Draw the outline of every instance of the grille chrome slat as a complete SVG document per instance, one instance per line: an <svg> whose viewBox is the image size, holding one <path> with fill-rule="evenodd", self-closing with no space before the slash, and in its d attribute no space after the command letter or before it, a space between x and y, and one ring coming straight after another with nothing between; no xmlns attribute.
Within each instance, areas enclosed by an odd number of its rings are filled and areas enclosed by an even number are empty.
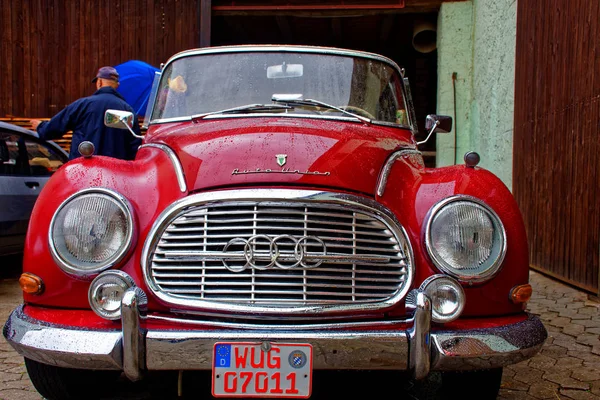
<svg viewBox="0 0 600 400"><path fill-rule="evenodd" d="M179 274L161 274L155 274L156 282L162 285L199 285L198 278L192 278L197 281L189 281L175 280L178 279L187 278L187 276ZM316 276L310 276L308 279L312 281L347 281L347 279L343 277L336 277L321 275ZM243 275L232 281L213 282L210 286L216 286L233 284L236 282L248 283L243 281L246 280L251 279L251 275ZM301 279L303 278L291 278L285 275L269 274L267 275L261 275L261 279L280 279L288 281ZM222 274L223 275L213 275L205 276L205 278L216 279L232 279L226 275ZM397 283L397 279L386 278L379 278L377 282L384 283ZM262 286L282 286L282 283L270 282L264 282ZM365 282L372 282L372 278L364 277L356 277L355 280ZM286 281L285 286L297 286L297 284ZM303 286L307 286L307 284L303 284Z"/></svg>
<svg viewBox="0 0 600 400"><path fill-rule="evenodd" d="M197 294L203 293L208 294L219 294L242 295L244 294L249 295L254 292L250 290L243 291L238 289L234 290L233 289L227 290L212 290L208 291L180 289L172 289L172 293L180 294L184 293ZM285 295L289 297L294 296L301 296L305 291L298 291L294 292L288 291L278 291L272 290L270 291L264 291L259 294L264 295L275 295L280 296ZM343 296L345 297L352 296L350 293L338 292L316 291L311 295L330 296ZM382 293L356 293L355 296L367 298L370 296L377 297L382 297L386 295Z"/></svg>
<svg viewBox="0 0 600 400"><path fill-rule="evenodd" d="M308 284L287 283L285 286L293 289L289 290L269 290L265 288L276 287L278 286L275 284L266 282L261 285L263 289L258 292L253 292L256 294L274 293L281 294L288 294L294 292L293 288L300 287L307 288ZM219 283L215 282L210 286L214 289L206 290L198 289L198 292L210 292L218 289L213 288L227 287L231 288L252 286L247 282L237 282ZM310 283L311 288L329 288L336 289L341 291L345 289L352 289L354 285L339 285L319 283ZM198 283L193 284L190 282L183 282L173 281L166 284L162 284L166 287L198 286ZM367 290L380 290L383 292L395 289L394 286L365 286L360 289ZM238 295L243 291L235 290ZM174 291L178 289L170 289Z"/></svg>
<svg viewBox="0 0 600 400"><path fill-rule="evenodd" d="M190 211L186 213L186 218L210 215L215 216L247 215L249 210L253 207L236 207L236 209L228 209L225 211L214 211L220 208L227 208L226 206L222 207L217 204L212 206L213 210L209 212L205 211ZM343 210L339 212L331 211L323 211L319 212L313 211L300 211L292 209L286 210L286 215L290 216L297 215L304 217L315 216L321 216L330 217L335 216L347 218L351 218ZM282 214L281 209L281 204L274 204L271 208L268 203L260 203L267 208L263 210L258 210L253 214L258 215L278 215ZM371 220L370 218L360 215L354 219L362 219Z"/></svg>
<svg viewBox="0 0 600 400"><path fill-rule="evenodd" d="M185 258L186 260L201 261L219 261L224 259L231 262L235 260L244 261L244 253L211 252L189 251L170 251L161 253L175 260L179 258ZM312 254L306 254L305 261L318 260L323 260L329 263L339 263L376 262L385 263L390 261L390 257L380 256L373 255L373 256L357 254L351 256L343 254L320 255L316 253ZM277 258L281 262L295 262L294 254L282 254ZM258 253L254 259L258 261L269 261L271 258L268 253Z"/></svg>
<svg viewBox="0 0 600 400"><path fill-rule="evenodd" d="M188 244L184 243L160 243L158 248L169 248L192 247L192 246L199 247L204 247L208 245L213 246L220 246L224 247L227 243L219 244L216 245L212 243L208 244L200 243L193 245ZM335 249L358 250L362 250L367 251L374 249L370 247L358 246L354 246L340 245L336 243L331 243L327 245L327 249ZM390 249L378 248L378 251L385 252L398 253L398 249ZM339 254L344 254L343 252Z"/></svg>
<svg viewBox="0 0 600 400"><path fill-rule="evenodd" d="M252 277L252 274L244 273L239 273L232 277L231 273L227 274L220 271L222 273L216 273L204 274L203 276L213 279L248 279ZM196 279L196 277L190 277L189 274L185 274L180 271L157 270L154 276L157 278L169 277L176 278ZM306 278L313 279L324 279L345 280L345 277L335 277L323 274L323 272L350 274L350 271L328 270L330 271L319 271L319 274L309 275ZM303 279L302 277L294 276L290 277L290 275L281 273L270 272L270 273L261 274L262 279L272 278L275 279ZM405 273L398 271L391 272L391 271L386 274L373 272L360 272L361 275L386 275L394 277L397 276L403 277ZM370 279L370 278L358 276L357 279L366 280ZM389 282L397 282L396 278L390 278ZM382 282L386 281L386 277L380 277Z"/></svg>
<svg viewBox="0 0 600 400"><path fill-rule="evenodd" d="M149 288L166 303L191 310L230 310L246 313L258 311L289 314L318 311L387 308L404 297L412 280L412 255L406 234L390 212L370 200L354 196L320 192L260 189L249 191L235 191L193 195L166 210L149 236L150 244L145 252L145 275ZM234 195L242 192L251 198L236 199ZM261 193L270 193L269 199L259 198ZM289 193L302 195L298 199ZM218 194L225 197L216 201Z"/></svg>
<svg viewBox="0 0 600 400"><path fill-rule="evenodd" d="M219 263L203 266L199 264L197 258L181 258L174 259L156 258L152 262L156 264L154 267L155 269L168 268L179 268L183 269L188 268L197 268L210 270L211 269L222 269L223 265L220 259L209 261L212 263ZM371 263L361 262L361 266L377 267L380 272L384 268L390 268L395 269L399 267L405 259L395 258L390 261L398 261L398 265L393 265L377 263ZM350 265L355 264L350 262L347 263L337 262L331 264L337 266ZM186 265L182 265L182 263L186 263ZM321 266L320 270L324 269Z"/></svg>
<svg viewBox="0 0 600 400"><path fill-rule="evenodd" d="M283 213L280 206L278 210L273 209L267 210L258 210L252 214L255 216L251 218L243 218L247 220L259 220L258 216L265 216L286 214L285 220L294 220L294 216L302 217L303 219L316 218L337 218L353 220L361 220L368 221L371 223L377 223L383 226L379 221L374 221L371 219L362 215L355 217L350 216L342 211L340 212L328 212L302 211L289 209L284 212ZM208 217L212 217L211 221L220 221L217 217L221 216L226 218L222 219L226 221L237 215L246 216L251 208L232 210L220 211L215 211L200 213L191 211L187 213L185 217L176 222L177 224L185 221L198 220L204 220ZM218 209L218 205L214 207ZM299 220L299 218L295 218L295 220ZM267 219L272 221L272 218Z"/></svg>
<svg viewBox="0 0 600 400"><path fill-rule="evenodd" d="M211 232L218 231L251 231L253 227L229 227L191 228L180 228L176 230L172 229L172 228L167 231L171 233L175 231L207 231ZM390 237L389 233L383 233L364 231L356 231L356 235L368 235L378 237ZM332 233L337 233L342 234L348 232L338 229L330 229L322 228L320 229L308 229L311 230L318 230L319 232ZM264 226L259 228L264 232L271 231L281 231L283 227L271 226ZM301 233L307 230L305 228L289 227L285 227L285 230L289 232Z"/></svg>
<svg viewBox="0 0 600 400"><path fill-rule="evenodd" d="M213 220L209 223L217 225L224 224L240 226L247 226L254 223L270 223L268 224L277 223L297 223L299 222L285 218L240 218L236 219L230 218L231 219L217 220ZM313 225L323 225L345 227L353 226L370 229L382 228L382 225L366 224L361 224L353 222L340 222L320 220L307 220L307 222ZM203 224L207 221L204 217L203 219L185 219L172 224L176 227L184 225L199 224ZM270 225L266 225L268 228Z"/></svg>
<svg viewBox="0 0 600 400"><path fill-rule="evenodd" d="M160 246L164 243L176 243L180 241L186 242L196 240L212 239L209 245L220 245L224 246L228 241L215 241L215 239L222 239L231 238L231 235L200 235L178 234L174 234L168 232L163 235ZM340 243L348 242L352 243L354 241L361 243L365 243L381 245L389 245L393 238L390 234L386 240L379 240L359 238L355 240L350 238L346 238L320 235L319 237L323 240L331 240ZM246 236L250 238L250 235Z"/></svg>
<svg viewBox="0 0 600 400"><path fill-rule="evenodd" d="M212 271L218 271L223 272L224 270L222 266L208 266L204 267L196 265L183 265L185 266L177 265L178 266L170 265L156 265L154 268L155 273L158 274L162 271L169 271L173 270L179 272L187 270ZM403 276L407 273L406 268L399 269L395 267L388 270L373 270L366 269L356 272L357 274L378 275L392 275ZM349 273L349 269L335 268L325 268L321 267L317 269L321 273L327 272L328 273ZM247 276L243 273L238 273L234 276ZM230 272L223 275L227 277L232 277ZM314 273L313 270L307 270L307 273ZM206 276L215 276L215 273L211 273ZM261 274L261 276L265 276L267 274ZM247 275L252 277L252 274Z"/></svg>

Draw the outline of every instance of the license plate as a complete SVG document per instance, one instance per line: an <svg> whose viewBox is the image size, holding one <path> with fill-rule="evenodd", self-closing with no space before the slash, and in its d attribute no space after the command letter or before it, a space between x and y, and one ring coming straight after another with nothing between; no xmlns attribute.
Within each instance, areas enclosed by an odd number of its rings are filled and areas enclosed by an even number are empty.
<svg viewBox="0 0 600 400"><path fill-rule="evenodd" d="M212 385L212 393L214 397L301 398L310 398L312 383L312 348L311 344L255 342L219 342L214 345L213 354Z"/></svg>

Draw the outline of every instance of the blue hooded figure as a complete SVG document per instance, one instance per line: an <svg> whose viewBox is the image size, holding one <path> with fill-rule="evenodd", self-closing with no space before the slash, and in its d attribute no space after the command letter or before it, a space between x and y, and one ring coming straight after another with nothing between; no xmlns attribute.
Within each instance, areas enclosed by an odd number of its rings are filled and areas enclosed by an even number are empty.
<svg viewBox="0 0 600 400"><path fill-rule="evenodd" d="M132 107L137 115L144 116L146 111L151 90L152 85L155 77L155 73L160 70L142 61L136 60L131 60L115 66L120 76L120 84L118 91Z"/></svg>

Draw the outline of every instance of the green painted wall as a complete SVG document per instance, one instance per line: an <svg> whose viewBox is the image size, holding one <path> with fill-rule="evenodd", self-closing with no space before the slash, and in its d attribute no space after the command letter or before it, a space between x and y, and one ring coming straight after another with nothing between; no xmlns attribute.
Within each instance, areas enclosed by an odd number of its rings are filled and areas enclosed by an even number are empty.
<svg viewBox="0 0 600 400"><path fill-rule="evenodd" d="M448 3L443 4L438 17L437 37L438 59L438 83L437 110L438 114L453 116L453 132L446 134L437 134L436 162L437 166L451 165L462 162L462 157L467 150L471 148L470 141L471 124L470 111L472 101L473 65L473 5L471 1L466 2ZM453 83L453 73L456 73L456 79ZM455 155L455 135L456 137L456 158ZM456 116L455 113L455 96L456 98Z"/></svg>
<svg viewBox="0 0 600 400"><path fill-rule="evenodd" d="M516 24L516 0L473 0L443 4L438 17L438 94L437 103L438 113L455 117L456 141L456 160L455 155L455 132L437 135L437 165L442 166L462 162L465 151L477 151L481 156L481 166L495 173L511 188L512 184L512 157L513 139ZM456 95L456 117L454 113L454 95ZM451 79L455 72L456 80Z"/></svg>

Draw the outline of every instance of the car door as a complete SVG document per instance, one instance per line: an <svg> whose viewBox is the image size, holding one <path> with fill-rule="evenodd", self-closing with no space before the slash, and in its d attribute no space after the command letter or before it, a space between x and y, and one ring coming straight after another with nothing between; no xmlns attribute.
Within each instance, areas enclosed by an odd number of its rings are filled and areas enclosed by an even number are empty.
<svg viewBox="0 0 600 400"><path fill-rule="evenodd" d="M8 254L22 251L24 240L33 206L40 192L53 172L57 170L65 160L57 151L45 143L39 142L25 135L14 132L0 130L0 254Z"/></svg>

